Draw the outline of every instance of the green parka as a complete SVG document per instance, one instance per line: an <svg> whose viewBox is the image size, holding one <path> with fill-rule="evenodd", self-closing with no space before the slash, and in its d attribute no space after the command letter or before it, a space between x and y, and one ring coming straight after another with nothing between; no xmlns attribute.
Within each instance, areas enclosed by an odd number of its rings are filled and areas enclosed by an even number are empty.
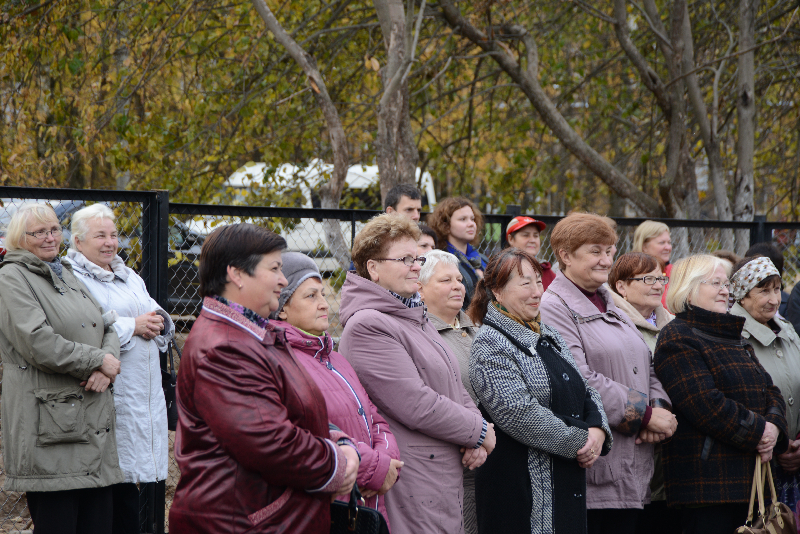
<svg viewBox="0 0 800 534"><path fill-rule="evenodd" d="M45 263L28 251L13 250L8 252L0 266L0 349L4 369L2 399L3 449L6 478L4 488L10 491L50 491L102 487L120 482L124 479L119 467L115 437L115 411L111 387L102 393L89 392L79 385L101 366L105 353L119 357L120 343L112 324L104 325L101 309L85 287L74 275L69 264L63 264L63 282Z"/></svg>

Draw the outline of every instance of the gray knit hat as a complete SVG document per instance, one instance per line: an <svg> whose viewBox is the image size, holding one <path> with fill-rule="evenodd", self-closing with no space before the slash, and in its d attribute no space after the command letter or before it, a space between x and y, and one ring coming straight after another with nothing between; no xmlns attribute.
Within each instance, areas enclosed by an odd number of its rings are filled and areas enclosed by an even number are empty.
<svg viewBox="0 0 800 534"><path fill-rule="evenodd" d="M279 302L279 308L274 312L270 314L270 319L278 319L278 315L281 311L285 304L296 290L306 279L314 277L321 280L322 278L318 268L314 260L306 255L298 252L284 252L282 255L282 271L289 284L281 291Z"/></svg>

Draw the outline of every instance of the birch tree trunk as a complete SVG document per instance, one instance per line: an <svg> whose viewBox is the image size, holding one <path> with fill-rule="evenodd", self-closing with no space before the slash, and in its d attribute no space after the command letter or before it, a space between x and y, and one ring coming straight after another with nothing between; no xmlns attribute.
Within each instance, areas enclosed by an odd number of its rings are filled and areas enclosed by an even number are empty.
<svg viewBox="0 0 800 534"><path fill-rule="evenodd" d="M302 48L282 27L264 0L252 0L255 8L278 43L282 45L303 70L313 91L317 102L323 114L329 133L334 159L333 175L320 187L321 207L331 209L338 208L346 178L349 162L349 154L346 136L338 113L328 93L326 85L317 67L315 59ZM323 225L328 249L335 257L343 270L348 270L351 261L350 250L346 243L338 220L323 219Z"/></svg>
<svg viewBox="0 0 800 534"><path fill-rule="evenodd" d="M738 80L737 103L738 120L737 165L734 195L734 216L736 221L752 221L754 216L754 156L756 112L754 88L755 82L754 56L755 34L755 22L760 0L739 0L739 50L751 50L738 56ZM736 230L736 253L743 256L749 246L749 230Z"/></svg>
<svg viewBox="0 0 800 534"><path fill-rule="evenodd" d="M390 188L400 184L414 184L416 179L416 170L419 157L410 121L409 94L408 75L415 50L415 44L424 11L424 1L420 10L416 31L414 27L414 2L410 1L405 8L402 0L373 0L382 30L387 51L387 63L381 70L381 77L384 90L377 113L378 125L376 144L376 153L380 179L382 204Z"/></svg>

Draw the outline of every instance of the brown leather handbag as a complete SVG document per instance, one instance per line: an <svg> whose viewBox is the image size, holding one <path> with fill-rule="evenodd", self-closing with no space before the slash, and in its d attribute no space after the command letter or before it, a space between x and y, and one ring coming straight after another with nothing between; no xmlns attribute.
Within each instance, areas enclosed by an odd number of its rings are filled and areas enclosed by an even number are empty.
<svg viewBox="0 0 800 534"><path fill-rule="evenodd" d="M756 464L750 502L747 519L744 526L737 528L736 534L798 534L794 514L787 505L778 501L771 469L769 462L762 464L760 456L756 454ZM769 479L772 501L768 509L765 508L764 493L764 487L765 477ZM754 503L756 495L758 496L759 516L754 520Z"/></svg>

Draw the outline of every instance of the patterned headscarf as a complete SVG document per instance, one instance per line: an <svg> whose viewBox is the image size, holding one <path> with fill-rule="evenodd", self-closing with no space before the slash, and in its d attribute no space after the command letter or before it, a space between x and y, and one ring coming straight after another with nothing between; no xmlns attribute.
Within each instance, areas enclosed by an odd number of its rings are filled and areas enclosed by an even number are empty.
<svg viewBox="0 0 800 534"><path fill-rule="evenodd" d="M736 302L740 302L752 289L765 279L773 275L781 275L769 257L758 257L745 265L731 277L731 294Z"/></svg>

